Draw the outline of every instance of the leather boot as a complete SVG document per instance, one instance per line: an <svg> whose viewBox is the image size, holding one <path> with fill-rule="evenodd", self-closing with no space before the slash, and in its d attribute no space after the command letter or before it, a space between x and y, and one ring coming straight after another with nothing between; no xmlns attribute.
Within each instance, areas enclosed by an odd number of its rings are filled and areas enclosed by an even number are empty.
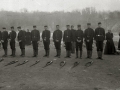
<svg viewBox="0 0 120 90"><path fill-rule="evenodd" d="M13 57L15 57L15 51L17 50L13 50Z"/></svg>
<svg viewBox="0 0 120 90"><path fill-rule="evenodd" d="M68 58L68 50L66 50L66 54L65 58Z"/></svg>
<svg viewBox="0 0 120 90"><path fill-rule="evenodd" d="M20 56L24 55L23 54L22 48L21 50L21 55Z"/></svg>
<svg viewBox="0 0 120 90"><path fill-rule="evenodd" d="M60 58L61 54L61 50L58 50L58 58Z"/></svg>
<svg viewBox="0 0 120 90"><path fill-rule="evenodd" d="M58 57L58 50L56 48L56 53L57 53L55 57Z"/></svg>
<svg viewBox="0 0 120 90"><path fill-rule="evenodd" d="M45 50L45 55L42 57L46 57L47 55L47 50Z"/></svg>
<svg viewBox="0 0 120 90"><path fill-rule="evenodd" d="M4 53L3 57L7 57L7 49L4 50L5 54Z"/></svg>
<svg viewBox="0 0 120 90"><path fill-rule="evenodd" d="M92 56L92 51L88 52L90 53L89 57L91 60Z"/></svg>
<svg viewBox="0 0 120 90"><path fill-rule="evenodd" d="M71 58L71 51L69 49L68 54L68 58Z"/></svg>
<svg viewBox="0 0 120 90"><path fill-rule="evenodd" d="M25 49L22 49L22 53L23 53L22 57L26 56L25 55Z"/></svg>
<svg viewBox="0 0 120 90"><path fill-rule="evenodd" d="M82 51L80 51L80 59L82 59Z"/></svg>
<svg viewBox="0 0 120 90"><path fill-rule="evenodd" d="M12 53L10 56L13 56L13 50L12 50L11 54Z"/></svg>
<svg viewBox="0 0 120 90"><path fill-rule="evenodd" d="M33 57L35 57L35 50L33 50Z"/></svg>
<svg viewBox="0 0 120 90"><path fill-rule="evenodd" d="M38 56L38 50L36 50L36 56Z"/></svg>
<svg viewBox="0 0 120 90"><path fill-rule="evenodd" d="M49 52L51 51L47 50L47 57L49 57Z"/></svg>
<svg viewBox="0 0 120 90"><path fill-rule="evenodd" d="M78 58L78 51L76 51L76 58Z"/></svg>
<svg viewBox="0 0 120 90"><path fill-rule="evenodd" d="M85 58L89 58L89 51L87 49L87 57Z"/></svg>

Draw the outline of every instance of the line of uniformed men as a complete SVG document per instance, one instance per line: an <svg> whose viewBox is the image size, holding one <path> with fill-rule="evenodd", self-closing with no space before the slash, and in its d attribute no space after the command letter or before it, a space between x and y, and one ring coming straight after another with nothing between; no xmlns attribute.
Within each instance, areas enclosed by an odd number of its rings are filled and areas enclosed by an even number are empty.
<svg viewBox="0 0 120 90"><path fill-rule="evenodd" d="M87 29L86 29L83 34L83 30L81 30L81 25L79 25L77 26L78 30L74 30L74 26L71 26L71 29L70 26L71 25L66 25L66 28L68 29L65 30L63 35L62 36L62 31L59 29L59 25L56 25L56 29L53 33L53 39L56 50L56 54L57 53L55 57L56 57L60 58L61 54L61 44L62 38L63 36L63 42L65 43L66 53L66 58L70 58L71 54L71 53L75 53L75 47L76 49L76 58L78 58L79 54L78 52L80 51L80 58L82 58L82 52L83 38L84 38L86 46L87 52L87 58L91 58L92 56L92 48L93 40L96 40L97 51L98 55L98 59L101 59L102 61L103 44L104 39L105 41L105 31L101 26L101 22L98 23L98 28L95 29L95 31L91 28L91 24L89 22L87 25ZM15 53L16 49L15 48L15 44L16 32L14 31L14 27L11 27L11 31L9 35L7 31L6 32L6 28L3 28L3 32L1 33L0 31L0 40L3 46L5 53L3 56L6 57L7 55L7 51L8 39L10 42L10 44L12 52L11 56L15 57ZM40 34L39 30L35 29L38 27L34 26L33 25L33 30L32 30L30 35L33 47L33 57L37 57L38 53L38 45L40 41ZM49 48L50 42L50 31L48 30L48 26L44 26L44 30L45 29L42 33L42 37L45 51L45 53L44 57L49 57L50 47ZM25 55L25 48L26 36L26 32L23 30L21 30L21 27L17 27L19 32L17 37L21 51L21 55L20 56L24 57Z"/></svg>

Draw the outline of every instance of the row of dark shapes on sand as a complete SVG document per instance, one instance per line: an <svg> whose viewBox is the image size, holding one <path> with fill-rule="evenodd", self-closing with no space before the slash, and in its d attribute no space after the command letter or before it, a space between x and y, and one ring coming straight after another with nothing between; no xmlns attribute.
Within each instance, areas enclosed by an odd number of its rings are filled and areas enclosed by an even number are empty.
<svg viewBox="0 0 120 90"><path fill-rule="evenodd" d="M12 61L6 64L5 66L7 66L17 63L17 65L15 67L23 65L29 62L29 60L26 60L21 63L20 64L18 60L13 60L15 61ZM52 65L53 61L48 61L45 65L44 67L43 65L43 68L48 67L46 66ZM64 67L66 65L66 61L61 61L60 64L60 68ZM73 66L70 68L74 68L77 67L80 63L81 62L74 62ZM93 63L93 61L90 61L86 63L85 66L88 67L92 65ZM36 62L29 66L32 67L36 65L36 64L40 63L40 60L36 60L38 61L34 61ZM3 57L2 59L1 57L0 62L4 61Z"/></svg>

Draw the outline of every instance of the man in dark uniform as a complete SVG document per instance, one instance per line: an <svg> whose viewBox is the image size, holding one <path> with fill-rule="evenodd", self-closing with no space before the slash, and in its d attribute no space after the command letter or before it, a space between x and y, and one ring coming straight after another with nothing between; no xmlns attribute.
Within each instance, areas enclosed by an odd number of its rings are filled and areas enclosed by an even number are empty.
<svg viewBox="0 0 120 90"><path fill-rule="evenodd" d="M77 30L75 35L76 37L76 58L78 58L78 52L80 49L80 60L82 57L82 51L83 39L83 35L84 37L83 32L81 29L81 25L78 25L78 30Z"/></svg>
<svg viewBox="0 0 120 90"><path fill-rule="evenodd" d="M44 26L45 29L42 33L42 37L45 51L46 55L45 53L44 57L49 57L49 53L50 47L49 49L50 41L50 31L48 30L48 26Z"/></svg>
<svg viewBox="0 0 120 90"><path fill-rule="evenodd" d="M95 37L97 49L98 57L97 59L101 59L102 61L102 57L103 47L103 43L105 39L105 31L101 26L101 22L98 23L98 28L95 29Z"/></svg>
<svg viewBox="0 0 120 90"><path fill-rule="evenodd" d="M34 26L33 25L33 30L31 32L31 39L33 47L33 57L37 57L38 53L38 45L40 41L40 34L39 30L35 29L38 27Z"/></svg>
<svg viewBox="0 0 120 90"><path fill-rule="evenodd" d="M11 30L11 31L9 35L10 47L11 47L12 53L13 54L9 55L15 57L15 50L16 52L15 44L16 32L14 31L14 27L12 25Z"/></svg>
<svg viewBox="0 0 120 90"><path fill-rule="evenodd" d="M19 30L18 36L18 40L21 51L21 55L20 56L24 57L25 55L25 46L26 36L26 32L23 30L21 30L21 27L18 27L18 32Z"/></svg>
<svg viewBox="0 0 120 90"><path fill-rule="evenodd" d="M8 31L7 33L6 28L3 28L3 30L1 40L5 54L4 53L3 57L7 57L7 52L8 40Z"/></svg>
<svg viewBox="0 0 120 90"><path fill-rule="evenodd" d="M75 35L76 29L75 31L73 24L71 27L72 36L71 49L71 53L75 54L73 53L75 53Z"/></svg>
<svg viewBox="0 0 120 90"><path fill-rule="evenodd" d="M56 29L53 33L53 39L56 50L57 54L58 55L54 56L60 58L61 52L61 42L62 36L62 32L63 31L59 30L59 25L56 25Z"/></svg>
<svg viewBox="0 0 120 90"><path fill-rule="evenodd" d="M0 50L1 48L1 40L2 34L0 30L0 32Z"/></svg>
<svg viewBox="0 0 120 90"><path fill-rule="evenodd" d="M26 45L31 45L31 31L30 33L28 28L26 34Z"/></svg>
<svg viewBox="0 0 120 90"><path fill-rule="evenodd" d="M87 26L88 27L84 32L84 36L86 45L87 53L87 58L90 58L91 60L92 54L92 47L94 36L94 31L91 27L91 23L88 23Z"/></svg>
<svg viewBox="0 0 120 90"><path fill-rule="evenodd" d="M70 25L68 25L66 26L67 30L64 31L63 40L64 44L65 42L66 52L66 57L64 58L72 58L70 57L71 51L71 47L72 35L70 28Z"/></svg>

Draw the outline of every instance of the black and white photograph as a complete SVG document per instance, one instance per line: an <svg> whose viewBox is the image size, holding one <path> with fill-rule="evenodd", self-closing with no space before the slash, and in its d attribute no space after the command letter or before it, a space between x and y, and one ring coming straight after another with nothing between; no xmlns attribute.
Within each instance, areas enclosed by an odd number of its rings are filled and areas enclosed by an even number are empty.
<svg viewBox="0 0 120 90"><path fill-rule="evenodd" d="M0 90L120 90L120 0L0 0Z"/></svg>

